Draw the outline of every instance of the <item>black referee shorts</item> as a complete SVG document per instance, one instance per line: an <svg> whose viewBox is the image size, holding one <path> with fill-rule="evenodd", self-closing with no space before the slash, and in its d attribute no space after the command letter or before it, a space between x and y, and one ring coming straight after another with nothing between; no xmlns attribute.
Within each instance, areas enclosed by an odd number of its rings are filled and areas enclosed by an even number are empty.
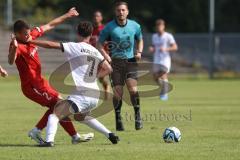
<svg viewBox="0 0 240 160"><path fill-rule="evenodd" d="M130 78L133 79L137 80L137 73L138 65L135 58L129 59L121 59L116 58L112 59L112 64L113 72L111 74L112 85L114 86L119 85L124 85L126 80Z"/></svg>

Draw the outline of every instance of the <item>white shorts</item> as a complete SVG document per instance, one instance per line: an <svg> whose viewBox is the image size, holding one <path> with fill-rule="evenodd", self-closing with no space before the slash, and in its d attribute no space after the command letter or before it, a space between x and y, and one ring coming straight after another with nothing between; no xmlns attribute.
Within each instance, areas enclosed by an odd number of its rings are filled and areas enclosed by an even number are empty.
<svg viewBox="0 0 240 160"><path fill-rule="evenodd" d="M81 113L85 113L89 112L97 107L97 106L99 99L91 97L80 95L71 95L69 96L68 96L67 100L70 100L76 104L78 108L78 111Z"/></svg>
<svg viewBox="0 0 240 160"><path fill-rule="evenodd" d="M156 56L154 56L154 60L153 71L154 73L163 72L169 73L171 68L171 57L168 55L160 54Z"/></svg>

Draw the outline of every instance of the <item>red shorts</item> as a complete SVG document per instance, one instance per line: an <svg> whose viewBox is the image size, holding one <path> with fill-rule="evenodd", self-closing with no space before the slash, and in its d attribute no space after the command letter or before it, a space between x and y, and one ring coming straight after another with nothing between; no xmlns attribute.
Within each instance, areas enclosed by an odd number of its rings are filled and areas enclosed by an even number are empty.
<svg viewBox="0 0 240 160"><path fill-rule="evenodd" d="M40 86L38 86L34 85L34 86L30 84L24 85L22 87L23 94L28 98L33 101L43 106L50 108L54 107L57 102L59 98L59 93L49 85L48 81L44 80L44 84Z"/></svg>

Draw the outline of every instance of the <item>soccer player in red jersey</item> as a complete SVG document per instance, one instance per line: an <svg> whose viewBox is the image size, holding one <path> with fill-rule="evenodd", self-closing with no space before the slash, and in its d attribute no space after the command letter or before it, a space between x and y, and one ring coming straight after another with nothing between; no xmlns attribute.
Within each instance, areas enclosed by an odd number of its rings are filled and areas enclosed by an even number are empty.
<svg viewBox="0 0 240 160"><path fill-rule="evenodd" d="M14 35L12 35L12 40L10 44L9 50L8 61L11 66L15 62L18 70L21 81L21 88L24 95L31 100L39 104L48 108L48 109L44 115L41 119L36 125L29 133L29 137L30 137L40 144L44 142L40 134L42 129L46 127L49 115L53 112L54 107L56 103L62 100L59 94L55 89L51 87L47 80L44 79L41 73L41 63L38 54L38 49L35 45L27 43L30 39L34 40L42 36L46 32L53 29L67 19L73 17L80 15L75 8L71 8L67 13L55 19L44 25L31 29L23 20L19 20L14 23ZM90 140L93 137L84 137L89 135L87 133L82 137L77 133L70 119L60 122L61 125L65 130L72 138L72 143L75 144L84 141Z"/></svg>
<svg viewBox="0 0 240 160"><path fill-rule="evenodd" d="M0 66L0 75L3 77L7 77L8 75L7 71L1 67L1 64Z"/></svg>
<svg viewBox="0 0 240 160"><path fill-rule="evenodd" d="M103 18L102 12L98 10L96 10L93 14L93 25L94 27L92 35L90 40L90 44L95 47L96 47L99 36L101 31L104 29ZM108 94L110 91L110 87L108 79L108 76L104 76L106 77L99 78L99 81L102 83L104 91L105 91L105 99L108 99ZM106 50L107 50L106 46L105 49Z"/></svg>
<svg viewBox="0 0 240 160"><path fill-rule="evenodd" d="M98 11L98 10L94 12L93 17L93 22L94 28L91 39L90 40L91 45L95 47L96 47L96 46L98 39L99 36L101 31L103 30L104 26L103 21L103 17L101 11Z"/></svg>

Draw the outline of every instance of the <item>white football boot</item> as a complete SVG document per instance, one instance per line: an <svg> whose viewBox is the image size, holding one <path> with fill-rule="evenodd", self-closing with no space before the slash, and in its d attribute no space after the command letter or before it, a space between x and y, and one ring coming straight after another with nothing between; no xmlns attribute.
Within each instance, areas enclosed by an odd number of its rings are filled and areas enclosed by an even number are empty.
<svg viewBox="0 0 240 160"><path fill-rule="evenodd" d="M41 131L39 129L35 128L34 128L28 132L28 136L39 144L43 144L45 142L42 138L41 135Z"/></svg>
<svg viewBox="0 0 240 160"><path fill-rule="evenodd" d="M77 133L76 135L72 136L72 144L77 144L83 142L87 142L93 139L94 137L94 133L80 134Z"/></svg>

